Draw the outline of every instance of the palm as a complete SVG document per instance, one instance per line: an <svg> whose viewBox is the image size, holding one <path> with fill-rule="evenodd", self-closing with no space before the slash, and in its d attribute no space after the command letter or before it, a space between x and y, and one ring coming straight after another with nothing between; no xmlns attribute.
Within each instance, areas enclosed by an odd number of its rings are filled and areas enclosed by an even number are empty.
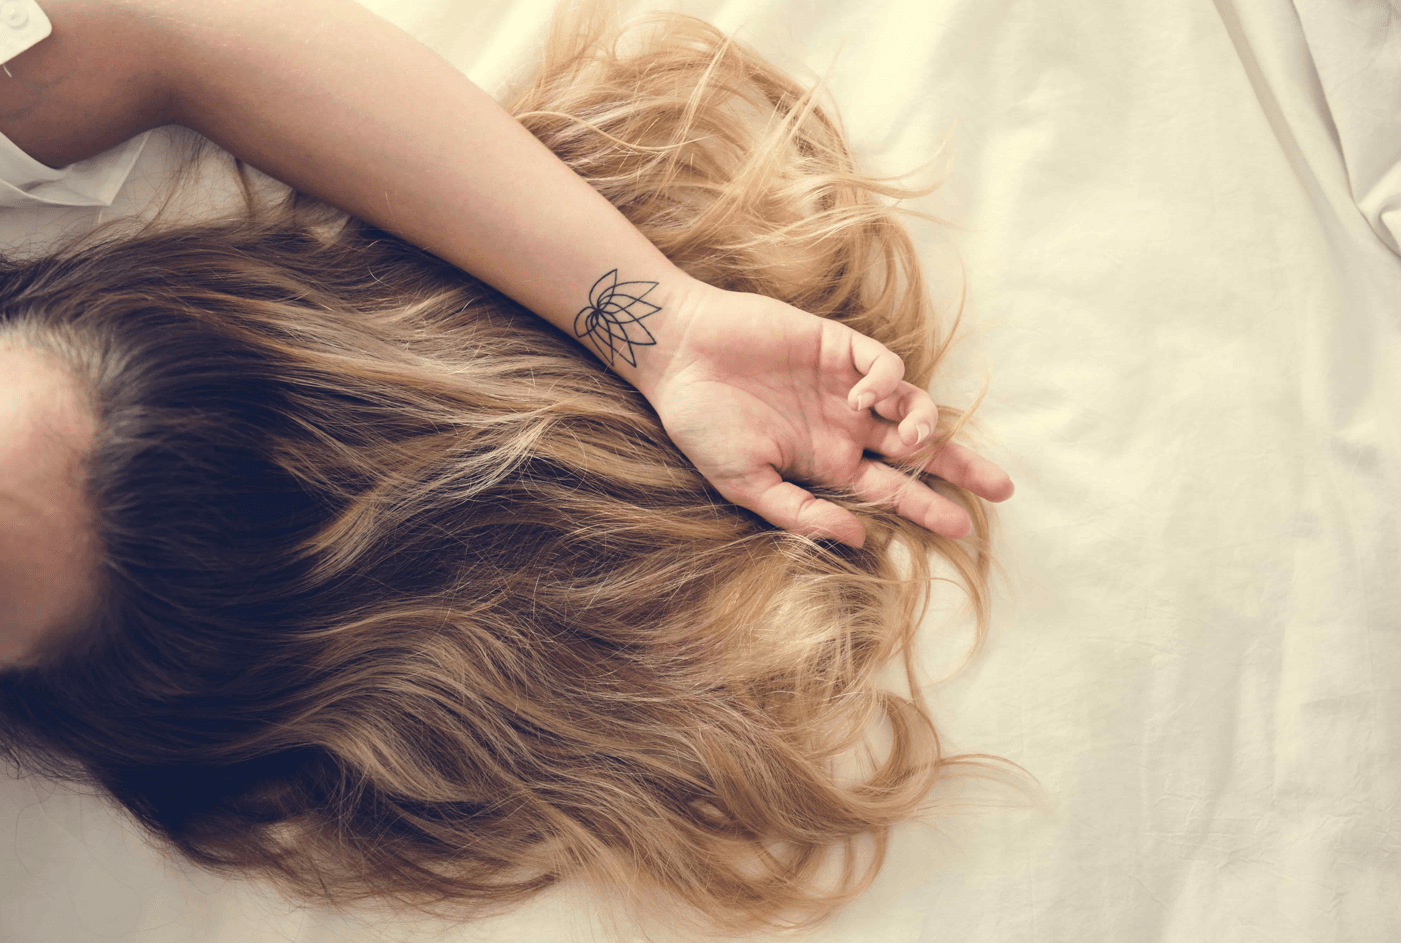
<svg viewBox="0 0 1401 943"><path fill-rule="evenodd" d="M847 403L847 393L861 377L850 364L850 351L835 351L824 327L836 326L812 317L812 324L762 321L745 332L731 355L694 360L681 370L658 408L669 432L676 443L714 483L746 476L756 467L771 465L793 479L812 482L847 482L854 476L873 417L869 412L856 412Z"/></svg>

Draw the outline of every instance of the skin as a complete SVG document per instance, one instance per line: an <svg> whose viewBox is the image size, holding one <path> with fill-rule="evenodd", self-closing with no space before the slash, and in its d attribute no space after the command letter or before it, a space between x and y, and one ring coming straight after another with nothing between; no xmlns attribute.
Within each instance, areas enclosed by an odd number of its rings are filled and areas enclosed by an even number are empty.
<svg viewBox="0 0 1401 943"><path fill-rule="evenodd" d="M51 355L0 340L0 430L0 667L24 662L57 628L78 617L91 597L89 533L79 476L82 458L90 446L96 424L71 374Z"/></svg>

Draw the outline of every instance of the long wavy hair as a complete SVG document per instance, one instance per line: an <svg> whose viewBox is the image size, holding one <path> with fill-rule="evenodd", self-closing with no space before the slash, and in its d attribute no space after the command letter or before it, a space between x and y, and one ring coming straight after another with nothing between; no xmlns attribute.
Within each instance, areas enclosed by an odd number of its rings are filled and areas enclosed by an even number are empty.
<svg viewBox="0 0 1401 943"><path fill-rule="evenodd" d="M935 781L987 758L944 756L914 673L913 636L932 587L931 556L953 567L985 628L988 518L977 497L933 481L973 516L974 536L954 542L836 493L863 517L869 539L860 550L782 532L720 499L670 442L646 402L580 347L489 287L389 235L297 198L238 219L143 232L0 267L0 334L61 356L79 380L99 423L83 473L100 566L96 611L33 664L0 671L0 748L18 768L100 787L167 845L203 867L269 877L295 897L337 904L371 898L462 918L501 911L566 878L591 883L676 926L722 933L812 925L861 892L876 875L891 827L926 810ZM510 110L685 270L720 287L765 293L878 338L904 358L913 382L928 382L944 350L909 239L888 199L902 193L857 172L838 123L817 94L695 19L668 17L631 31L568 14L558 21L538 75L511 98ZM907 695L885 689L876 675L898 656L910 683ZM885 759L842 765L889 724ZM939 441L954 433L958 412L943 409Z"/></svg>

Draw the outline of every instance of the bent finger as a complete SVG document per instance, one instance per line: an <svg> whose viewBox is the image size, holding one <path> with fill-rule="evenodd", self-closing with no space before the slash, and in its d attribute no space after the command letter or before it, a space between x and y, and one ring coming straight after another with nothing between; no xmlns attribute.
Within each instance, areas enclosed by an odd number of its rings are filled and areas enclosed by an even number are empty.
<svg viewBox="0 0 1401 943"><path fill-rule="evenodd" d="M865 531L859 519L851 512L829 501L818 498L797 485L784 480L771 465L744 479L733 481L720 488L722 495L732 502L750 510L781 529L807 536L833 539L856 548L864 545Z"/></svg>
<svg viewBox="0 0 1401 943"><path fill-rule="evenodd" d="M927 440L927 435L922 435L920 430L916 428L916 442L907 441L903 424L898 426L891 423L880 423L871 433L865 445L866 450L888 459L898 461L906 458L918 451L920 444Z"/></svg>
<svg viewBox="0 0 1401 943"><path fill-rule="evenodd" d="M924 470L958 486L962 487L987 500L995 502L1005 501L1014 494L1015 487L1007 473L994 463L963 446L951 442L944 445L936 455L924 466Z"/></svg>
<svg viewBox="0 0 1401 943"><path fill-rule="evenodd" d="M953 538L965 537L972 531L972 522L965 510L954 502L938 494L922 482L880 462L864 460L852 487L861 498L880 504L893 505L900 515L938 534Z"/></svg>
<svg viewBox="0 0 1401 943"><path fill-rule="evenodd" d="M848 403L854 410L864 409L890 397L896 393L903 378L905 367L900 357L872 338L853 331L850 337L853 366L864 376L849 390Z"/></svg>
<svg viewBox="0 0 1401 943"><path fill-rule="evenodd" d="M873 405L877 414L898 424L898 428L881 425L879 440L868 443L867 447L890 457L902 457L927 440L937 425L938 409L928 392L902 380L893 396ZM898 430L894 439L890 439L886 430Z"/></svg>

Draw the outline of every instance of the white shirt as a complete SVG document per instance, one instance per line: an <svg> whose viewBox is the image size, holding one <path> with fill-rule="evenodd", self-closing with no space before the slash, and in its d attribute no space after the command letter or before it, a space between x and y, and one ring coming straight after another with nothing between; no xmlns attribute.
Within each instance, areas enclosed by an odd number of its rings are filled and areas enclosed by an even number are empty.
<svg viewBox="0 0 1401 943"><path fill-rule="evenodd" d="M94 157L57 169L46 166L23 151L7 137L0 133L0 207L38 206L43 205L86 207L109 206L132 170L145 145L150 132L146 132Z"/></svg>

